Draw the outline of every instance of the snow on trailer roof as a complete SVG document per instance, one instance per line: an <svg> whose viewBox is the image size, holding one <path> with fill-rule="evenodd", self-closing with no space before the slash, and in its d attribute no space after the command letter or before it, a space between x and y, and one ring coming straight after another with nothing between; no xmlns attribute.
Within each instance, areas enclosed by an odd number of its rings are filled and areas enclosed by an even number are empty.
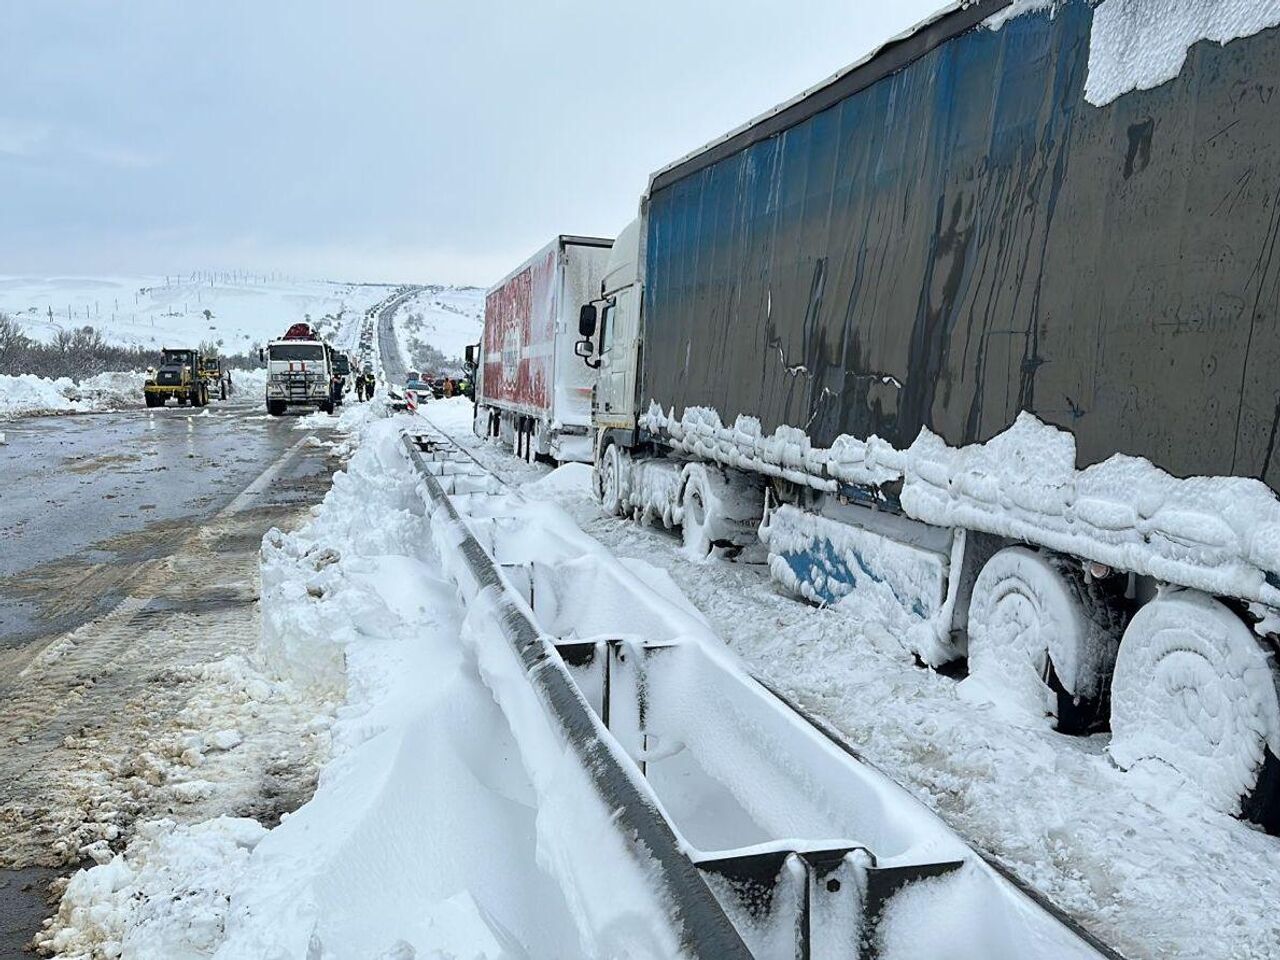
<svg viewBox="0 0 1280 960"><path fill-rule="evenodd" d="M1169 6L1165 16L1150 17L1145 4L1126 0L1090 0L1098 9L1091 36L1085 98L1095 106L1103 106L1129 90L1153 88L1179 74L1189 47L1204 39L1222 44L1280 25L1280 4L1271 0L1205 0L1202 10L1186 0ZM783 132L909 65L953 38L981 24L996 30L1013 18L1036 11L1052 10L1063 0L953 0L915 26L879 45L843 70L656 171L650 178L646 196L753 144Z"/></svg>
<svg viewBox="0 0 1280 960"><path fill-rule="evenodd" d="M656 171L651 176L646 196L752 144L781 133L851 95L896 72L952 38L968 30L1007 8L1027 6L1026 0L954 0L904 32L888 39L856 61L824 80Z"/></svg>
<svg viewBox="0 0 1280 960"><path fill-rule="evenodd" d="M490 293L504 285L513 278L521 273L553 247L582 246L612 248L615 240L608 238L580 235L563 235L558 235L531 255L519 265L485 291L486 299Z"/></svg>

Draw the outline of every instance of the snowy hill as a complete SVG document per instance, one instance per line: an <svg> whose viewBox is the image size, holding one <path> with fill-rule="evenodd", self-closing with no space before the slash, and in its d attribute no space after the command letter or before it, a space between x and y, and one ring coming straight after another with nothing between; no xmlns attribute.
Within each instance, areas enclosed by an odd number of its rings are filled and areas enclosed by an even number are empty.
<svg viewBox="0 0 1280 960"><path fill-rule="evenodd" d="M426 286L400 308L395 314L395 328L402 355L411 366L424 367L431 372L443 372L432 369L440 362L427 359L423 347L435 348L447 362L462 358L466 345L479 342L483 323L485 292L479 288Z"/></svg>
<svg viewBox="0 0 1280 960"><path fill-rule="evenodd" d="M293 322L331 317L327 331L341 343L353 335L363 310L387 296L393 286L300 280L279 280L244 274L194 274L184 277L26 278L0 276L0 312L12 315L32 338L48 342L61 330L91 325L113 343L146 347L193 346L204 340L216 341L228 353L250 352L266 340L279 335Z"/></svg>

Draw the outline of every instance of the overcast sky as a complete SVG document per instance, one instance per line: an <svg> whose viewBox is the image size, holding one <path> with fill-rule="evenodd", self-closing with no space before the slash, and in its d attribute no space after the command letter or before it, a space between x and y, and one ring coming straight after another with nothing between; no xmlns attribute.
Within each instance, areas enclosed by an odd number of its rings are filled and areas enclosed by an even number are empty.
<svg viewBox="0 0 1280 960"><path fill-rule="evenodd" d="M489 284L558 232L614 235L633 215L649 173L841 68L942 5L944 0L717 0L363 0L215 0L207 3L10 0L0 14L0 275L150 274L234 268L338 279L428 281Z"/></svg>

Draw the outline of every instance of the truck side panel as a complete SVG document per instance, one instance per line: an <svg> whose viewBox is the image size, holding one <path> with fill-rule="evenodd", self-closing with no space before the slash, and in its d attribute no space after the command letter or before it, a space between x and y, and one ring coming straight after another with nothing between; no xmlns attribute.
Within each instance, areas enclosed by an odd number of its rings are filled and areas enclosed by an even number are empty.
<svg viewBox="0 0 1280 960"><path fill-rule="evenodd" d="M558 302L558 242L554 242L541 251L522 269L488 293L485 306L483 395L481 402L535 416L549 416L551 412Z"/></svg>
<svg viewBox="0 0 1280 960"><path fill-rule="evenodd" d="M926 426L954 445L983 441L1006 429L1023 409L1076 435L1080 467L1121 452L1148 458L1175 475L1235 473L1279 486L1280 352L1280 97L1280 31L1270 30L1226 44L1197 43L1177 79L1096 108L1084 99L1093 11L1088 0L1069 0L1054 11L1025 14L997 29L968 28L915 61L783 131L697 169L656 178L648 200L641 411L655 399L664 409L713 406L727 424L739 413L759 417L767 431L783 424L805 427L815 444L826 446L839 434L878 435L903 448Z"/></svg>

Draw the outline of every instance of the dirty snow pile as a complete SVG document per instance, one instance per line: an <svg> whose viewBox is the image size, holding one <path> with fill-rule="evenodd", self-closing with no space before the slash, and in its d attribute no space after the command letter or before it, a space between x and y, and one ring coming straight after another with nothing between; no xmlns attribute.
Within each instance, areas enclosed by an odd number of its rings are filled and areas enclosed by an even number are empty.
<svg viewBox="0 0 1280 960"><path fill-rule="evenodd" d="M460 614L452 586L442 581L418 484L397 438L406 417L369 421L360 447L308 524L293 534L269 533L262 546L262 639L257 659L272 682L342 701L327 724L333 751L313 799L269 833L249 819L219 819L189 827L162 822L142 831L124 854L72 877L50 940L61 956L272 958L579 956L576 933L563 897L537 866L534 798L505 721L458 644Z"/></svg>
<svg viewBox="0 0 1280 960"><path fill-rule="evenodd" d="M34 414L87 412L114 409L121 406L137 404L140 400L145 375L141 373L123 372L109 372L87 378L77 383L69 378L48 379L29 374L13 375L0 375L0 419Z"/></svg>

